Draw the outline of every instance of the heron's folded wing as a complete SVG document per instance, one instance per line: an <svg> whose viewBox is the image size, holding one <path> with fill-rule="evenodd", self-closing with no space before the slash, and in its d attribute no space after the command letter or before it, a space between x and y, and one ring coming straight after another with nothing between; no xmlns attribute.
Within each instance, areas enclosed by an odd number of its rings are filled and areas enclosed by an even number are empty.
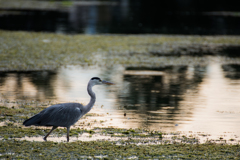
<svg viewBox="0 0 240 160"><path fill-rule="evenodd" d="M47 108L40 113L41 115L41 121L40 125L47 126L58 126L67 127L72 125L78 121L82 114L82 112L80 108L81 104L77 103L62 103L64 104L59 104L51 106Z"/></svg>

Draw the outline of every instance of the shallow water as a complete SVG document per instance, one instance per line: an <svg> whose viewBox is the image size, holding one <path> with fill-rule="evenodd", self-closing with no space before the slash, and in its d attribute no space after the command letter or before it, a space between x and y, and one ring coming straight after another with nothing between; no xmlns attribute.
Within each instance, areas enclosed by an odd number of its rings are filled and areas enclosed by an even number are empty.
<svg viewBox="0 0 240 160"><path fill-rule="evenodd" d="M91 127L108 127L133 128L145 128L170 132L174 132L179 131L189 133L206 133L215 137L239 138L240 134L240 129L238 126L240 122L240 65L233 65L221 64L213 60L207 65L199 66L191 66L187 64L183 66L171 66L155 68L126 68L122 66L117 66L109 68L98 67L86 68L75 66L70 66L53 71L10 72L0 72L0 93L1 105L10 106L17 106L16 101L37 101L53 103L72 102L88 103L89 99L86 89L87 83L91 77L97 76L115 83L117 85L111 86L94 86L94 90L97 96L97 101L93 109L89 113L97 113L90 116L88 116L86 121L91 121ZM78 126L82 122L81 120L75 125ZM94 123L96 120L102 123ZM33 107L38 107L34 104Z"/></svg>

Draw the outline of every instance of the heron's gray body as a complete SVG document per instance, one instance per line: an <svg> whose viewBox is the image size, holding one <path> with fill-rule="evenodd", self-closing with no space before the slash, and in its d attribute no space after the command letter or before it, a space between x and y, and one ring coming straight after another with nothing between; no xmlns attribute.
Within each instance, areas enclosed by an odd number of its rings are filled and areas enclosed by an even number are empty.
<svg viewBox="0 0 240 160"><path fill-rule="evenodd" d="M63 104L58 104L50 106L31 118L27 120L23 123L26 126L34 125L37 126L52 126L69 127L73 125L85 114L83 111L83 105L82 105L78 103L61 103Z"/></svg>
<svg viewBox="0 0 240 160"><path fill-rule="evenodd" d="M53 130L60 126L61 127L66 127L67 129L67 141L69 141L69 136L70 126L74 125L80 118L91 110L96 100L96 98L95 94L92 90L93 85L104 84L113 84L113 83L105 81L103 81L99 78L98 77L94 77L89 81L88 85L87 90L91 98L89 103L85 106L82 105L78 103L65 103L53 105L45 109L39 113L28 119L23 122L23 125L28 126L34 125L37 126L53 126L51 130L44 138L44 140L47 140L47 138Z"/></svg>

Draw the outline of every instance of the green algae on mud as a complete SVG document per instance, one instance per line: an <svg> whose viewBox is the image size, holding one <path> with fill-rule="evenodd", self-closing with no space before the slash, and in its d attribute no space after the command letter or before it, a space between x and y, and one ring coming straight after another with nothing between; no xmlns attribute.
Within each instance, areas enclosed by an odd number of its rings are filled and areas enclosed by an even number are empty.
<svg viewBox="0 0 240 160"><path fill-rule="evenodd" d="M11 108L1 106L1 117L7 117L0 120L3 122L7 120L9 121L5 125L0 127L1 136L0 137L0 158L7 159L42 159L40 158L49 159L88 159L86 158L95 159L116 159L114 158L123 159L127 158L138 159L152 158L165 159L181 159L185 158L190 159L204 159L217 158L222 159L239 158L240 154L239 153L240 149L238 145L219 144L209 141L203 144L199 143L197 138L190 136L182 136L177 133L171 133L172 137L169 139L165 139L170 133L163 133L160 131L153 131L145 129L98 128L90 129L75 128L73 127L70 131L70 136L73 137L81 136L81 134L86 133L92 136L87 137L91 141L76 141L68 143L62 142L43 142L20 140L25 137L41 137L41 138L49 132L50 128L32 127L26 127L22 126L22 123L25 118L23 115L29 116L41 110L47 105L43 104L38 107L31 107L34 103L30 105L22 105ZM57 128L51 136L56 137L66 136L66 128ZM102 135L108 137L117 137L120 139L114 140L105 139L101 140L91 140L91 137L96 135ZM11 117L15 117L12 120ZM92 116L91 114L87 116Z"/></svg>
<svg viewBox="0 0 240 160"><path fill-rule="evenodd" d="M59 10L60 11L64 11L65 7L68 7L72 5L72 3L68 1L47 1L29 0L10 0L6 1L4 0L0 0L0 7L1 9L10 10L34 10L55 11Z"/></svg>
<svg viewBox="0 0 240 160"><path fill-rule="evenodd" d="M13 107L9 108L8 107L0 106L0 115L1 119L0 117L0 122L3 121L9 120L7 121L14 123L18 123L22 121L22 119L25 119L30 118L31 115L36 114L45 108L47 107L39 107L25 106L21 106L17 108Z"/></svg>
<svg viewBox="0 0 240 160"><path fill-rule="evenodd" d="M128 66L154 66L165 65L200 64L207 63L206 58L200 57L160 57L156 54L168 52L171 53L178 46L185 47L183 46L203 45L206 47L207 44L210 48L213 46L236 45L240 45L240 37L236 36L176 36L154 35L143 35L139 36L135 35L69 35L46 33L0 31L0 70L4 71L7 70L53 70L62 66L75 65L87 66L92 65L109 66L117 64ZM165 44L169 44L167 48Z"/></svg>
<svg viewBox="0 0 240 160"><path fill-rule="evenodd" d="M67 143L45 142L38 142L20 141L13 139L9 140L2 140L0 143L0 148L1 158L16 159L42 159L40 158L49 159L82 159L80 158L88 159L86 158L95 159L125 159L129 158L136 159L154 158L161 159L212 159L230 159L239 158L240 145L235 145L207 144L171 144L163 145L165 144L153 145L144 145L130 144L126 145L119 142L118 143L109 141L96 141L84 142L80 141Z"/></svg>

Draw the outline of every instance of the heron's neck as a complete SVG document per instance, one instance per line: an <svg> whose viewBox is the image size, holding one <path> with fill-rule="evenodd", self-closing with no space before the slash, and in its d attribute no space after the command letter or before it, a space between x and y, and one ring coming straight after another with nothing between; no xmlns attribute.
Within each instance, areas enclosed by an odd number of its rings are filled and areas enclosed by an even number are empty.
<svg viewBox="0 0 240 160"><path fill-rule="evenodd" d="M88 94L89 94L91 98L89 103L84 107L84 110L85 114L91 110L96 100L96 98L95 94L92 90L93 85L92 85L89 83L87 87Z"/></svg>

